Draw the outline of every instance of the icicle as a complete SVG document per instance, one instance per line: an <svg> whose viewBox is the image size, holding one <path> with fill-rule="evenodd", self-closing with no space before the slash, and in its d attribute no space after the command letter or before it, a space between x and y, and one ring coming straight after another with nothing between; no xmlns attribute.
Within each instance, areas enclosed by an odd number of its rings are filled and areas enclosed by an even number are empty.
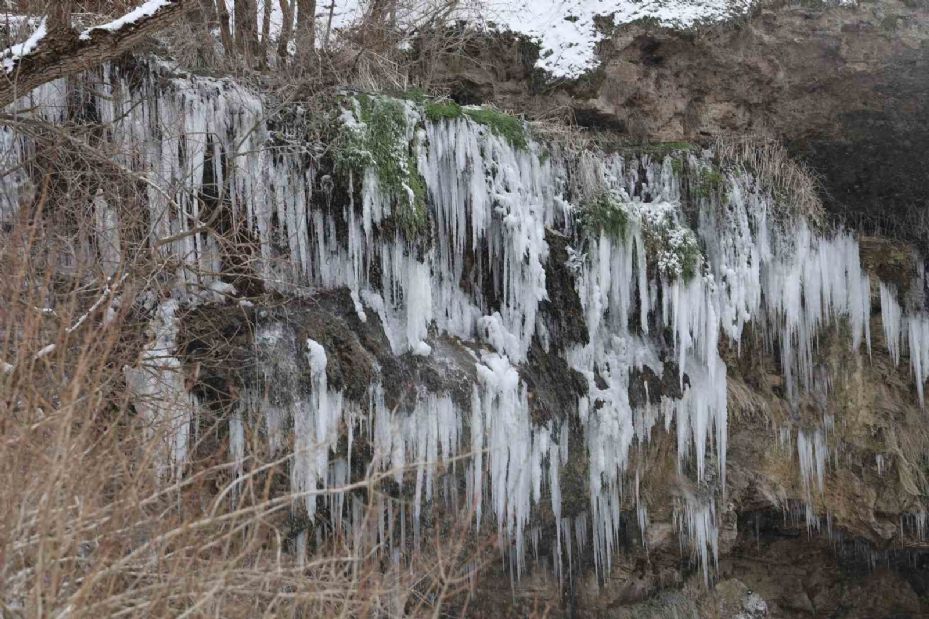
<svg viewBox="0 0 929 619"><path fill-rule="evenodd" d="M925 384L929 376L929 314L908 315L906 321L908 329L908 341L912 368L916 383L919 404L925 408Z"/></svg>
<svg viewBox="0 0 929 619"><path fill-rule="evenodd" d="M819 522L815 515L813 503L813 480L818 494L822 495L824 487L825 463L828 455L823 430L818 428L811 433L802 429L798 430L797 443L801 483L805 500L807 528L818 528Z"/></svg>
<svg viewBox="0 0 929 619"><path fill-rule="evenodd" d="M246 455L245 432L242 410L237 408L233 414L229 417L229 448L233 463L236 477L241 477L243 472L244 463Z"/></svg>
<svg viewBox="0 0 929 619"><path fill-rule="evenodd" d="M308 401L299 399L293 405L294 436L294 457L291 477L292 491L303 496L307 513L310 518L314 516L317 505L316 490L325 487L329 470L329 452L335 448L339 438L339 427L343 414L342 393L329 390L326 373L327 355L322 345L311 339L306 339L306 354L310 367L312 390Z"/></svg>
<svg viewBox="0 0 929 619"><path fill-rule="evenodd" d="M684 496L683 507L683 515L677 515L679 529L682 539L686 537L689 541L692 553L698 557L704 578L704 582L708 587L711 570L715 570L718 564L718 540L719 534L715 508L712 498L701 498L689 493Z"/></svg>
<svg viewBox="0 0 929 619"><path fill-rule="evenodd" d="M518 374L507 358L493 353L485 353L477 366L478 380L482 390L476 399L474 416L482 418L478 424L472 424L472 437L478 429L482 429L486 439L480 439L476 444L472 438L472 451L485 450L490 479L491 500L496 518L499 533L514 542L517 577L523 571L525 546L524 530L529 518L532 499L532 479L541 474L528 465L533 462L532 452L533 442L526 390L520 383ZM473 471L474 476L480 475L481 460L476 458ZM476 494L471 500L480 502L480 495ZM541 459L536 457L535 461L541 467Z"/></svg>
<svg viewBox="0 0 929 619"><path fill-rule="evenodd" d="M901 338L905 323L901 307L897 301L897 293L894 287L880 281L881 315L885 340L888 351L895 365L899 365L901 353Z"/></svg>
<svg viewBox="0 0 929 619"><path fill-rule="evenodd" d="M124 372L134 407L144 421L150 437L158 437L167 448L158 461L159 474L179 475L186 463L190 441L191 424L198 405L194 396L187 391L181 361L175 356L178 302L172 299L164 301L155 308L155 314L149 331L153 341L144 349L138 368L125 367Z"/></svg>

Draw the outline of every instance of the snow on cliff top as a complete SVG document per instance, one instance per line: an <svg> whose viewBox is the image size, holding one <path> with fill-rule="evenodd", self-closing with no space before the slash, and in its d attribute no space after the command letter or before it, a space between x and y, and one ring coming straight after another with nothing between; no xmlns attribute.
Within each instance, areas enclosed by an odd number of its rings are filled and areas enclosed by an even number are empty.
<svg viewBox="0 0 929 619"><path fill-rule="evenodd" d="M604 37L594 26L594 16L613 17L614 24L626 23L643 18L654 18L666 26L687 27L702 22L724 20L746 12L753 0L473 0L462 2L464 17L484 26L529 36L541 45L541 57L537 65L558 77L577 77L596 66L595 46ZM365 0L337 0L333 24L336 28L348 25L358 18L366 4ZM325 21L330 3L324 0L318 3L321 21Z"/></svg>
<svg viewBox="0 0 929 619"><path fill-rule="evenodd" d="M594 25L594 16L612 16L616 25L644 18L654 18L666 26L687 27L702 22L725 20L745 12L752 5L750 0L484 0L486 6L485 21L497 24L498 28L527 35L540 42L541 56L538 65L556 76L575 77L596 66L595 45L603 38Z"/></svg>
<svg viewBox="0 0 929 619"><path fill-rule="evenodd" d="M751 5L753 0L462 0L453 18L469 21L480 27L513 32L529 36L540 44L541 56L538 65L558 77L577 77L596 66L595 46L604 37L594 26L594 16L612 16L615 24L627 23L642 18L653 18L667 26L686 27L702 22L719 21L744 13ZM336 31L356 23L364 13L369 0L334 0L331 27ZM417 24L433 14L437 0L417 0L400 9L398 18L401 23ZM332 0L317 0L317 26L322 31L328 26ZM281 20L279 5L275 0L272 6L271 32L279 31ZM234 0L225 0L231 8ZM259 8L265 0L258 0Z"/></svg>

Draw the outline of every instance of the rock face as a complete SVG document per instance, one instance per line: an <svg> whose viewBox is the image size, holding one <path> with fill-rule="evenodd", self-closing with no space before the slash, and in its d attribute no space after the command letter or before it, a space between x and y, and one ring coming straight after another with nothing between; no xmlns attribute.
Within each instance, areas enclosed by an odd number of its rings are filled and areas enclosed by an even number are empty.
<svg viewBox="0 0 929 619"><path fill-rule="evenodd" d="M926 248L929 231L925 220L929 114L929 86L924 78L929 66L929 7L923 2L883 0L841 7L819 2L759 9L739 23L681 32L641 23L620 26L600 45L601 67L576 83L547 85L531 71L532 59L528 44L499 42L473 52L480 62L461 61L448 71L452 94L471 100L494 101L508 108L540 117L561 112L594 129L606 129L635 140L668 141L703 141L731 135L767 135L783 141L792 153L806 161L822 178L827 206L852 225L905 238Z"/></svg>

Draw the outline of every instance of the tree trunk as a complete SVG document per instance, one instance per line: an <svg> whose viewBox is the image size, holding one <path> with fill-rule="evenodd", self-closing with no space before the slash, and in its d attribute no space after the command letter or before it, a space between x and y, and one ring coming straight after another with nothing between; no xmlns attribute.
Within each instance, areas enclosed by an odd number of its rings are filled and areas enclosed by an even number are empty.
<svg viewBox="0 0 929 619"><path fill-rule="evenodd" d="M262 65L266 64L268 60L268 52L270 48L270 25L272 10L272 4L273 0L263 0L263 12L262 31L260 49L260 60Z"/></svg>
<svg viewBox="0 0 929 619"><path fill-rule="evenodd" d="M379 28L384 25L387 16L389 15L392 3L388 0L372 0L369 10L368 17L368 25L375 28Z"/></svg>
<svg viewBox="0 0 929 619"><path fill-rule="evenodd" d="M332 25L334 14L335 4L335 0L330 0L328 8L327 20L326 27L322 44L323 49L328 49Z"/></svg>
<svg viewBox="0 0 929 619"><path fill-rule="evenodd" d="M282 59L288 58L288 46L293 33L294 6L292 2L288 0L280 0L280 5L283 17L283 22L279 40L277 54Z"/></svg>
<svg viewBox="0 0 929 619"><path fill-rule="evenodd" d="M316 0L297 0L297 6L298 10L295 40L296 43L297 55L301 62L306 62L313 58L315 51L315 22Z"/></svg>
<svg viewBox="0 0 929 619"><path fill-rule="evenodd" d="M71 31L71 24L72 2L69 0L53 0L48 7L47 28L48 33L54 35Z"/></svg>
<svg viewBox="0 0 929 619"><path fill-rule="evenodd" d="M201 66L208 66L214 57L215 53L212 37L212 30L217 27L216 8L213 0L199 0L199 5L190 11L190 22L192 31L195 38L194 44L197 51L198 60Z"/></svg>
<svg viewBox="0 0 929 619"><path fill-rule="evenodd" d="M259 47L257 21L257 0L234 0L234 16L235 40L238 48L250 66L259 53Z"/></svg>
<svg viewBox="0 0 929 619"><path fill-rule="evenodd" d="M217 12L215 4L213 0L199 0L199 9L196 11L199 15L200 20L209 31L218 26Z"/></svg>
<svg viewBox="0 0 929 619"><path fill-rule="evenodd" d="M224 0L215 0L215 6L221 35L221 39L225 52L227 56L233 54L235 50L234 40L232 34L230 26L230 16Z"/></svg>

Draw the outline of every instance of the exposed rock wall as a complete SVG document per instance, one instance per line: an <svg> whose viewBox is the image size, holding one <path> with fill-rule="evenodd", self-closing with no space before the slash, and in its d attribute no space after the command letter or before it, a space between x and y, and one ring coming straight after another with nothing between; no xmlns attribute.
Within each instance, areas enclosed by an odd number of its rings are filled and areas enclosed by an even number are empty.
<svg viewBox="0 0 929 619"><path fill-rule="evenodd" d="M471 101L494 101L510 109L538 116L557 114L573 116L579 124L615 132L630 139L658 141L709 140L728 135L767 135L785 142L792 153L808 162L823 180L827 206L855 226L900 237L926 247L929 230L926 225L926 167L929 119L929 86L924 78L929 66L929 8L922 2L879 0L840 6L816 2L761 8L737 23L681 32L643 22L620 26L600 46L601 67L577 82L549 84L532 70L531 45L501 41L471 49L472 56L451 65L447 76L453 95Z"/></svg>

